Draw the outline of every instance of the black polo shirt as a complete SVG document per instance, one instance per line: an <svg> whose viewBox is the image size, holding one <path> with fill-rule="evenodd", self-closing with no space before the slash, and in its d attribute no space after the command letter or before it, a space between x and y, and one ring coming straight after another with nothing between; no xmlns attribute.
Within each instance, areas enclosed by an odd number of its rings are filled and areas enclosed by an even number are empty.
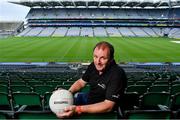
<svg viewBox="0 0 180 120"><path fill-rule="evenodd" d="M105 68L105 70L100 76L99 74L95 67L94 63L92 62L88 67L88 68L85 73L82 77L83 80L89 83L90 87L90 89L88 99L88 103L91 104L104 101L106 99L112 101L117 102L121 96L122 95L123 95L125 88L127 84L127 79L124 70L116 64L114 60Z"/></svg>

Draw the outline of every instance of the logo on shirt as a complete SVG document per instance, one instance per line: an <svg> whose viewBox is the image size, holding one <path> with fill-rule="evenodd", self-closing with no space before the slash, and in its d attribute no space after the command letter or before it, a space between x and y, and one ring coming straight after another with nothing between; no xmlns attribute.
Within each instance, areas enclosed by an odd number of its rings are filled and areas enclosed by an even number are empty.
<svg viewBox="0 0 180 120"><path fill-rule="evenodd" d="M118 99L120 95L119 94L117 95L112 95L112 97Z"/></svg>
<svg viewBox="0 0 180 120"><path fill-rule="evenodd" d="M97 85L104 89L106 89L106 85L104 84L97 83L99 84Z"/></svg>

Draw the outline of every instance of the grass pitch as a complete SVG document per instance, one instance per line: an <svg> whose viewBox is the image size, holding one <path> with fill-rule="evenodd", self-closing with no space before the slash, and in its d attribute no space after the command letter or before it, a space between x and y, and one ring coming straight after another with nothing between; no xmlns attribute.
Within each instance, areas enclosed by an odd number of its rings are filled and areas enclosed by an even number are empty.
<svg viewBox="0 0 180 120"><path fill-rule="evenodd" d="M111 42L115 49L115 58L117 62L180 62L180 44L172 42L176 39L164 38L147 38L143 37L139 38L133 37L12 37L8 38L0 39L0 62L92 62L92 54L93 48L97 42L102 41L106 41Z"/></svg>

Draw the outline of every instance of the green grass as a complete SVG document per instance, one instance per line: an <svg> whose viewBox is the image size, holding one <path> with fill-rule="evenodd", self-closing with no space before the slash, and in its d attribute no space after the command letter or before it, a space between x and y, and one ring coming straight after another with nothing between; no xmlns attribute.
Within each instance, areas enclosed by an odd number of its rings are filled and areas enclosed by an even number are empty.
<svg viewBox="0 0 180 120"><path fill-rule="evenodd" d="M143 38L129 37L12 37L8 38L0 39L0 62L88 62L92 61L92 52L93 48L97 42L102 41L108 41L114 45L115 51L115 58L117 62L180 62L180 44L171 42L171 41L176 39L164 38L149 38L141 37Z"/></svg>

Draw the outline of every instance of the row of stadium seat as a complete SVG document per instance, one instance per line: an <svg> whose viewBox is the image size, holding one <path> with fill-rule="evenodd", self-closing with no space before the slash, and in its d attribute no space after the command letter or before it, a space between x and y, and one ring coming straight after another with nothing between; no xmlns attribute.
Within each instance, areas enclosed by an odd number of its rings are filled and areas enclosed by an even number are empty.
<svg viewBox="0 0 180 120"><path fill-rule="evenodd" d="M3 93L0 93L1 103L0 105L1 109L0 111L9 110L8 112L13 112L34 111L44 111L44 112L49 110L48 101L51 94L52 93L46 93L46 95L42 98L36 93L13 93L11 99L7 94ZM166 111L170 111L170 110L175 112L178 111L179 107L180 107L180 103L179 98L180 100L180 94L175 95L171 101L170 95L167 93L147 93L140 98L139 105L131 103L136 101L135 97L133 97L133 102L132 100L132 96L129 95L131 94L127 94L125 101L124 106L126 106L125 110L127 110L124 112L132 111L134 110L133 106L137 105L135 110L141 111L145 110L147 111L152 110L152 111L156 110L159 111L161 110Z"/></svg>
<svg viewBox="0 0 180 120"><path fill-rule="evenodd" d="M157 37L162 36L167 33L168 33L170 37L174 37L172 36L176 35L178 36L179 30L179 28L164 28L146 27L140 27L142 28L134 27L68 27L70 28L66 27L28 27L21 33L17 36L113 36L119 36L144 37Z"/></svg>

